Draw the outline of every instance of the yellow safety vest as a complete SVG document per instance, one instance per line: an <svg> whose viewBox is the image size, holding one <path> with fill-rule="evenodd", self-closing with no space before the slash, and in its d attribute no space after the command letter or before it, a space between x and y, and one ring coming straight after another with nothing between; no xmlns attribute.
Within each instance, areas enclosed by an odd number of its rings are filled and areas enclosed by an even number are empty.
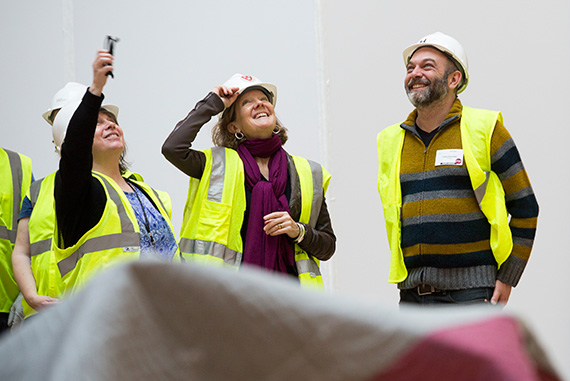
<svg viewBox="0 0 570 381"><path fill-rule="evenodd" d="M55 172L44 178L33 182L28 193L28 197L32 205L32 212L29 218L28 225L31 256L31 266L38 294L54 297L58 297L63 289L63 285L61 281L61 277L55 261L55 256L52 250L52 238L54 230L54 221L55 217L54 202L54 188ZM30 307L23 298L22 302L24 314L26 318L36 313L36 311Z"/></svg>
<svg viewBox="0 0 570 381"><path fill-rule="evenodd" d="M468 171L474 192L480 207L491 226L490 245L499 268L508 257L512 250L513 242L508 220L508 214L505 203L505 193L499 178L491 169L491 139L496 122L503 120L500 112L470 108L463 106L460 124L461 138L465 163ZM379 160L378 187L383 206L387 232L391 253L391 260L389 276L389 282L399 283L405 280L407 276L401 245L401 221L400 216L402 204L400 178L401 156L405 133L398 123L381 131L377 137L378 158Z"/></svg>
<svg viewBox="0 0 570 381"><path fill-rule="evenodd" d="M15 281L13 273L11 257L17 234L17 227L19 214L23 199L31 183L32 173L32 166L31 159L21 154L0 148L0 255L0 312L8 313L19 293L19 289Z"/></svg>
<svg viewBox="0 0 570 381"><path fill-rule="evenodd" d="M80 288L96 273L104 269L122 262L140 259L140 231L133 208L120 187L110 178L100 173L93 172L93 176L101 182L107 196L107 200L101 220L74 245L67 248L62 247L61 238L56 222L54 236L57 237L53 246L56 262L61 275L65 293L73 292ZM166 193L156 191L142 181L133 181L149 196L172 229L170 221L171 205L170 199ZM173 261L177 261L178 251L174 256Z"/></svg>
<svg viewBox="0 0 570 381"><path fill-rule="evenodd" d="M53 297L57 297L62 294L64 287L52 247L52 239L54 232L55 213L54 204L54 183L56 173L52 173L44 178L33 182L28 193L28 197L31 203L33 209L28 222L29 236L31 256L31 266L36 285L38 295L44 295ZM24 314L26 318L36 313L36 311L28 305L24 298L22 302ZM133 172L127 171L123 176L132 180L143 181L142 176ZM170 202L168 196L166 199Z"/></svg>
<svg viewBox="0 0 570 381"><path fill-rule="evenodd" d="M179 247L183 257L187 259L227 265L237 268L242 264L243 246L241 231L246 204L243 163L235 150L222 147L215 147L204 151L206 158L204 172L201 179L190 178L188 198L185 208ZM330 174L318 164L300 157L291 156L294 167L299 177L302 203L300 221L314 228L330 179ZM324 288L319 266L319 260L305 252L299 246L294 245L295 261L301 286Z"/></svg>

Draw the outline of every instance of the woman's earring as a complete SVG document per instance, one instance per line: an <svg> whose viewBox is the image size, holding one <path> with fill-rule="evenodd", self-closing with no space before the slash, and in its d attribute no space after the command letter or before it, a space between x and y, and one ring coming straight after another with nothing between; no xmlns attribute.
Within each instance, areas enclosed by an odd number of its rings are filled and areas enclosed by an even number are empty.
<svg viewBox="0 0 570 381"><path fill-rule="evenodd" d="M245 137L243 133L241 132L235 132L234 135L237 141L241 140Z"/></svg>
<svg viewBox="0 0 570 381"><path fill-rule="evenodd" d="M279 126L275 126L274 131L273 129L273 134L278 134L280 132L280 128Z"/></svg>

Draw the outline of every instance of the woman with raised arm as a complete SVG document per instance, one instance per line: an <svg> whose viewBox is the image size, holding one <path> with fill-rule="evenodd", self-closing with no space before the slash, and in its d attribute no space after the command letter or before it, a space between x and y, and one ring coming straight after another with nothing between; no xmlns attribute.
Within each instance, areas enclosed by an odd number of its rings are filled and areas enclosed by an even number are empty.
<svg viewBox="0 0 570 381"><path fill-rule="evenodd" d="M107 73L113 70L113 56L104 50L99 50L93 65L93 83L87 90L79 104L64 106L57 115L54 123L70 118L62 148L60 164L55 180L55 202L56 220L54 253L66 292L75 290L94 274L115 263L142 258L158 258L169 261L177 259L177 245L170 221L171 205L169 195L155 190L142 181L141 177L128 172L124 160L125 142L123 132L117 121L118 108L106 105L101 107L104 96L102 92L108 78Z"/></svg>
<svg viewBox="0 0 570 381"><path fill-rule="evenodd" d="M321 165L303 158L289 155L282 147L287 140L287 131L275 116L276 87L251 76L235 74L223 85L215 87L175 128L163 145L162 152L169 161L191 178L179 246L183 257L222 263L238 267L243 263L261 267L273 272L293 275L304 285L323 287L319 264L319 260L327 260L334 254L336 242L325 200L325 194L331 176ZM190 148L201 127L219 112L223 112L212 132L214 148L199 151Z"/></svg>

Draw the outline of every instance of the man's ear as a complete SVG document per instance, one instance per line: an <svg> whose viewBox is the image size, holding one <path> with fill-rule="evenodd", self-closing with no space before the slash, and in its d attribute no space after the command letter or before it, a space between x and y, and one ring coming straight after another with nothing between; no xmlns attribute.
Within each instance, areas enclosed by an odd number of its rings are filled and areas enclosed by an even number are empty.
<svg viewBox="0 0 570 381"><path fill-rule="evenodd" d="M448 84L449 88L454 90L458 88L462 80L462 75L460 71L456 70L448 76Z"/></svg>

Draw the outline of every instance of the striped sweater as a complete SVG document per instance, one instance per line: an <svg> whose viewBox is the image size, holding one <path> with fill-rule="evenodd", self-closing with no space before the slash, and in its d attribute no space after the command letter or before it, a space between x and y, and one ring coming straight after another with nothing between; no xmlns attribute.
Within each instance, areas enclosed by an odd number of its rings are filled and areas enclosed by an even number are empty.
<svg viewBox="0 0 570 381"><path fill-rule="evenodd" d="M513 286L517 285L529 258L535 234L538 212L538 205L517 149L509 133L501 122L497 122L491 139L491 157L492 169L498 176L505 190L506 206L511 218L510 225L513 237L513 250L506 262L498 269L490 245L490 225L479 207L473 191L466 166L435 166L437 151L447 149L462 149L460 127L462 104L457 98L448 115L427 147L416 130L415 122L417 111L413 111L401 126L406 131L402 153L401 175L402 204L402 238L401 243L408 274L408 278L397 286L402 289L411 288L423 283L445 290L479 287L494 287L496 279Z"/></svg>

